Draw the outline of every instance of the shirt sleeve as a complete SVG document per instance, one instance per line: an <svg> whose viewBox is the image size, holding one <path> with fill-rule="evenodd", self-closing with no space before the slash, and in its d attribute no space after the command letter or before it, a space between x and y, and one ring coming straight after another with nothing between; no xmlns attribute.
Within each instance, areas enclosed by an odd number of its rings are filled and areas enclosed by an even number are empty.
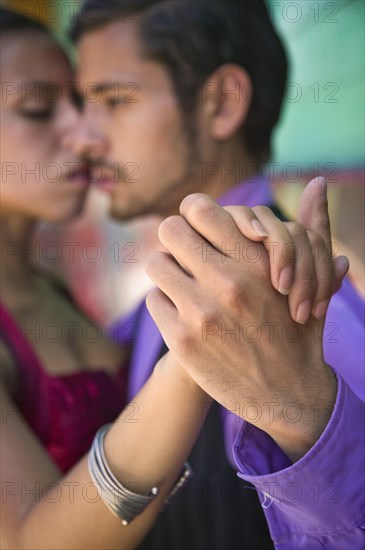
<svg viewBox="0 0 365 550"><path fill-rule="evenodd" d="M233 450L240 477L252 483L257 489L276 548L282 550L315 550L319 549L334 550L361 550L365 548L364 456L365 452L365 404L351 389L341 376L337 375L338 387L335 406L330 420L318 441L300 460L292 464L271 437L261 430L245 422L237 436Z"/></svg>
<svg viewBox="0 0 365 550"><path fill-rule="evenodd" d="M108 334L110 339L116 343L121 344L127 346L133 346L137 341L137 335L140 313L143 306L142 302L138 307L131 312L125 316L121 318L114 321L108 328Z"/></svg>

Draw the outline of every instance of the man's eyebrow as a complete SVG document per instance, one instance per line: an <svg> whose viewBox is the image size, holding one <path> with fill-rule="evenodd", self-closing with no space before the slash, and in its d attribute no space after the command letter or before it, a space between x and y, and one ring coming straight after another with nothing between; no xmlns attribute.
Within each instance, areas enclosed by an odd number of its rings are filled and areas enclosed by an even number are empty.
<svg viewBox="0 0 365 550"><path fill-rule="evenodd" d="M138 89L138 84L133 81L115 81L95 83L92 82L85 84L81 87L79 83L77 83L77 88L79 92L83 94L86 92L98 94L110 91L119 91L123 89L127 91L133 87Z"/></svg>

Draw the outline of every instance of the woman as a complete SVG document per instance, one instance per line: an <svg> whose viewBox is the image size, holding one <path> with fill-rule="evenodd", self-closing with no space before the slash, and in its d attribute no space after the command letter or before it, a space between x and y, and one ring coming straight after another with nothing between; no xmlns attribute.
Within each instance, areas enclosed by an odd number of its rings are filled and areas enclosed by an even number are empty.
<svg viewBox="0 0 365 550"><path fill-rule="evenodd" d="M3 548L127 548L138 544L158 513L166 493L173 485L201 424L201 402L208 399L173 360L159 367L142 393L138 413L131 415L131 407L117 418L125 404L126 352L103 338L94 343L86 342L82 335L89 322L62 289L33 268L29 263L32 233L37 220L66 223L81 211L89 181L86 165L69 153L64 145L64 136L78 120L78 112L71 95L72 72L65 54L44 27L2 8L1 31L2 100L1 107L1 149L2 153L1 218L3 261L1 273L1 375L3 422L1 432L3 497L1 513ZM147 495L158 481L159 494L143 514L132 522L128 529L107 508L94 487L89 473L87 453L97 429L116 418L106 441L107 460L115 475L124 477L125 482L136 479L134 472L146 471L144 482L133 491ZM137 438L149 454L156 443L156 433L164 417L164 429L157 439L159 449L168 448L176 423L170 426L163 405L172 394L180 412L180 436L175 446L176 458L173 465L164 464L163 456L142 454L138 448ZM151 409L149 403L160 403L159 411L148 418L148 430L139 429ZM185 383L191 389L189 401L178 398ZM52 342L52 327L63 335Z"/></svg>

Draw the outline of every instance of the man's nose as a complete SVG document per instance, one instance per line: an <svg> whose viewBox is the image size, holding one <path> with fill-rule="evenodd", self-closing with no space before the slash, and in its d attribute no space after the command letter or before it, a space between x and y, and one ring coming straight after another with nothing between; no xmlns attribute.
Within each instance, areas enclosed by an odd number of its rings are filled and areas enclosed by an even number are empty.
<svg viewBox="0 0 365 550"><path fill-rule="evenodd" d="M84 114L79 119L77 124L71 127L65 136L64 141L66 147L73 152L76 156L89 158L91 160L96 160L105 156L107 152L107 140L97 128L90 124L90 118Z"/></svg>

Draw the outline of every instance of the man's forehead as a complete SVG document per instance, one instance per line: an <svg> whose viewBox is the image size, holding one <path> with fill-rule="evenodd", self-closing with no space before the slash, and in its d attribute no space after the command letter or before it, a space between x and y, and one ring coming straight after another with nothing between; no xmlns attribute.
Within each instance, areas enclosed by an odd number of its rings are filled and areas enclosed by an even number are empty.
<svg viewBox="0 0 365 550"><path fill-rule="evenodd" d="M146 56L138 31L138 24L120 21L108 24L101 28L86 33L81 38L78 44L78 66L76 72L76 80L81 88L92 83L97 87L98 91L112 89L117 86L118 90L127 89L129 84L134 83L137 89L152 90L159 90L163 87L171 87L170 79L165 66L160 62Z"/></svg>
<svg viewBox="0 0 365 550"><path fill-rule="evenodd" d="M78 51L79 63L77 71L80 78L91 78L101 84L112 82L120 79L121 71L126 75L122 78L129 81L135 77L135 72L145 63L141 54L142 50L135 23L133 24L121 21L108 24L100 28L91 31L82 36L78 44Z"/></svg>
<svg viewBox="0 0 365 550"><path fill-rule="evenodd" d="M121 21L106 24L101 27L87 32L81 37L77 46L79 55L83 57L84 61L110 58L110 61L117 61L121 56L125 57L129 56L138 58L142 58L142 44L139 35L137 25Z"/></svg>

